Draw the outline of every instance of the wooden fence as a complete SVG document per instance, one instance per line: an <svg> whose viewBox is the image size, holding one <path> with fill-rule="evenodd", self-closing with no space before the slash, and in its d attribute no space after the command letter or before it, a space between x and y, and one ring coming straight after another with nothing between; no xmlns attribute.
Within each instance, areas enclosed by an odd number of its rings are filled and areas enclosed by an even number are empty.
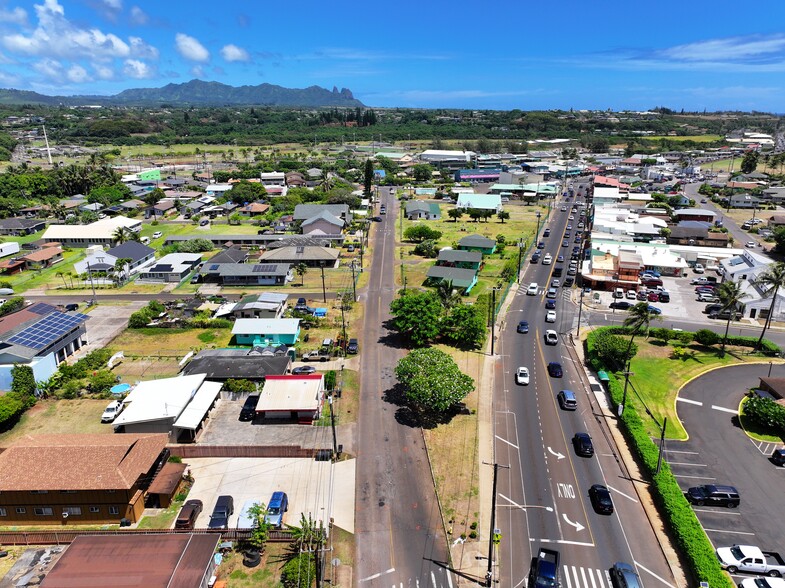
<svg viewBox="0 0 785 588"><path fill-rule="evenodd" d="M319 452L331 452L331 449L304 448L299 446L256 446L182 445L171 445L167 447L173 455L184 459L191 458L218 457L223 458L307 458L312 459L316 457Z"/></svg>
<svg viewBox="0 0 785 588"><path fill-rule="evenodd" d="M198 534L221 534L221 541L236 542L248 539L251 533L249 529L197 529L191 530L169 529L141 529L92 530L62 529L47 531L10 531L0 532L0 545L10 546L23 545L62 545L69 544L78 536L150 535L191 533ZM292 531L285 529L270 529L267 542L280 543L287 543L292 541Z"/></svg>

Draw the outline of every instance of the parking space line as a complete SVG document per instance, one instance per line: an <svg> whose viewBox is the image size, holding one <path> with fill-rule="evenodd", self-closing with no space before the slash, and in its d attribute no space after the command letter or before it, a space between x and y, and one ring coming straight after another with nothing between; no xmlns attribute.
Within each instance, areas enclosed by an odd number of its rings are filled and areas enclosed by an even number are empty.
<svg viewBox="0 0 785 588"><path fill-rule="evenodd" d="M675 450L667 449L666 448L665 453L688 454L698 455L699 453L700 452L690 451Z"/></svg>
<svg viewBox="0 0 785 588"><path fill-rule="evenodd" d="M671 588L677 588L668 582L663 578L659 576L636 561L632 562L639 568L660 581L667 586Z"/></svg>
<svg viewBox="0 0 785 588"><path fill-rule="evenodd" d="M737 408L731 409L715 405L711 405L711 409L719 411L729 413L734 415L738 414L738 410Z"/></svg>
<svg viewBox="0 0 785 588"><path fill-rule="evenodd" d="M511 442L497 435L495 435L495 437L496 439L505 443L509 445L517 450L519 449L519 447Z"/></svg>
<svg viewBox="0 0 785 588"><path fill-rule="evenodd" d="M703 406L703 402L685 398L679 397L677 397L676 401L691 404L699 406Z"/></svg>
<svg viewBox="0 0 785 588"><path fill-rule="evenodd" d="M638 504L638 500L626 494L615 488L608 485L607 488L610 490L612 490L622 496Z"/></svg>
<svg viewBox="0 0 785 588"><path fill-rule="evenodd" d="M672 462L668 461L668 464L672 466L675 465L682 466L703 467L708 467L707 464L696 464L685 462Z"/></svg>
<svg viewBox="0 0 785 588"><path fill-rule="evenodd" d="M742 535L753 536L755 535L755 533L749 532L743 532L732 530L721 530L704 528L704 531L708 532L721 533L726 533Z"/></svg>
<svg viewBox="0 0 785 588"><path fill-rule="evenodd" d="M566 540L538 539L530 537L530 542L550 543L559 544L579 546L590 547L595 547L595 543L586 542L582 542Z"/></svg>
<svg viewBox="0 0 785 588"><path fill-rule="evenodd" d="M680 475L674 474L673 473L674 477L680 478L695 479L716 480L716 478L715 477L703 476L698 476Z"/></svg>
<svg viewBox="0 0 785 588"><path fill-rule="evenodd" d="M712 514L718 514L736 516L742 516L741 513L735 512L708 510L707 509L693 508L694 512L700 512Z"/></svg>

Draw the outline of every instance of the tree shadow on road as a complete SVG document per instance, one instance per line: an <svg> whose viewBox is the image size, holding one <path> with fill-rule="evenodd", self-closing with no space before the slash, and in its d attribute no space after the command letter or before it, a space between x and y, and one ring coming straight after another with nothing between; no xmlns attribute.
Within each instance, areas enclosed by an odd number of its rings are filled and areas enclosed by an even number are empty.
<svg viewBox="0 0 785 588"><path fill-rule="evenodd" d="M381 335L378 340L378 344L395 349L409 349L406 339L397 332L392 319L383 322L383 326L387 333Z"/></svg>

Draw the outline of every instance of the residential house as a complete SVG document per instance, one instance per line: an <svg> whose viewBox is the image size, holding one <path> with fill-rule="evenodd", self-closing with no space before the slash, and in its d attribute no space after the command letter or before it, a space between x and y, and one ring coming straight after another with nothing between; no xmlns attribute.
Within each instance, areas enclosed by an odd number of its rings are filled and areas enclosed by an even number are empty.
<svg viewBox="0 0 785 588"><path fill-rule="evenodd" d="M244 379L256 382L264 382L269 375L285 375L291 366L291 358L285 353L279 355L263 352L274 348L266 348L261 352L257 349L209 349L198 352L182 369L182 375L205 374L208 381L224 382L229 379Z"/></svg>
<svg viewBox="0 0 785 588"><path fill-rule="evenodd" d="M158 469L168 458L167 435L153 434L42 434L22 437L0 454L0 520L9 525L55 525L59 527L89 524L118 524L122 518L137 523L144 512L146 492Z"/></svg>
<svg viewBox="0 0 785 588"><path fill-rule="evenodd" d="M294 221L302 222L319 214L326 211L345 222L347 225L351 223L352 217L348 204L297 204L293 214Z"/></svg>
<svg viewBox="0 0 785 588"><path fill-rule="evenodd" d="M309 267L317 267L332 268L337 267L340 251L334 248L315 246L285 246L279 248L266 250L262 253L259 258L260 263L271 263L288 264L294 267L301 263L305 264Z"/></svg>
<svg viewBox="0 0 785 588"><path fill-rule="evenodd" d="M176 201L172 200L164 199L147 209L146 216L148 218L152 216L156 218L160 217L164 217L176 212L178 210Z"/></svg>
<svg viewBox="0 0 785 588"><path fill-rule="evenodd" d="M192 200L183 205L180 210L181 214L186 218L190 218L193 216L200 216L202 212L209 204L198 200Z"/></svg>
<svg viewBox="0 0 785 588"><path fill-rule="evenodd" d="M698 209L681 209L673 211L673 216L677 222L688 221L699 221L713 223L716 217L716 213L708 209L696 208Z"/></svg>
<svg viewBox="0 0 785 588"><path fill-rule="evenodd" d="M305 220L301 223L301 230L303 235L332 235L341 233L345 225L345 221L337 217L328 211L324 210Z"/></svg>
<svg viewBox="0 0 785 588"><path fill-rule="evenodd" d="M235 321L232 332L238 345L249 345L255 347L266 347L282 345L292 346L299 340L300 328L300 319L273 319L251 318L240 318Z"/></svg>
<svg viewBox="0 0 785 588"><path fill-rule="evenodd" d="M140 273L139 280L141 281L178 283L185 279L201 262L201 255L196 253L172 253L160 258L157 262Z"/></svg>
<svg viewBox="0 0 785 588"><path fill-rule="evenodd" d="M80 275L90 272L103 272L114 273L116 262L120 259L130 259L131 261L126 263L122 271L128 276L138 273L155 262L155 250L137 241L127 241L106 251L100 245L92 246L93 250L89 252L84 259L77 261L74 265L76 273Z"/></svg>
<svg viewBox="0 0 785 588"><path fill-rule="evenodd" d="M290 187L305 187L307 183L305 177L302 173L295 171L291 171L286 174L286 185Z"/></svg>
<svg viewBox="0 0 785 588"><path fill-rule="evenodd" d="M261 182L265 187L272 186L286 186L286 174L283 172L261 172L260 177Z"/></svg>
<svg viewBox="0 0 785 588"><path fill-rule="evenodd" d="M136 585L148 588L179 588L183 587L208 588L216 572L216 561L214 556L221 538L219 534L201 534L180 533L176 534L108 535L79 535L74 538L41 583L42 588L71 588L75 586L110 586L117 583L108 579L108 575L119 582L124 578L133 578Z"/></svg>
<svg viewBox="0 0 785 588"><path fill-rule="evenodd" d="M25 261L25 269L30 270L38 270L48 268L63 260L63 250L58 246L49 246L37 250L19 257L19 259Z"/></svg>
<svg viewBox="0 0 785 588"><path fill-rule="evenodd" d="M263 292L265 293L247 295L240 300L229 312L234 318L271 318L275 319L282 318L285 310L288 294L273 292Z"/></svg>
<svg viewBox="0 0 785 588"><path fill-rule="evenodd" d="M0 243L0 258L7 257L19 253L20 250L20 246L18 242L11 241L7 242Z"/></svg>
<svg viewBox="0 0 785 588"><path fill-rule="evenodd" d="M65 247L82 248L92 245L102 245L111 246L115 244L117 230L123 228L138 233L141 229L142 221L120 215L115 217L108 217L86 225L63 225L57 224L49 226L41 238L48 242L58 242Z"/></svg>
<svg viewBox="0 0 785 588"><path fill-rule="evenodd" d="M237 212L241 215L246 217L250 217L262 215L266 214L270 207L269 205L261 202L253 202L245 205L239 208Z"/></svg>
<svg viewBox="0 0 785 588"><path fill-rule="evenodd" d="M731 280L740 284L742 290L746 296L743 301L742 310L745 316L755 319L766 320L771 309L772 303L771 297L764 296L764 290L755 284L756 279L768 270L773 262L771 258L749 250L743 250L742 254L720 261L720 272L726 280ZM774 302L772 321L785 321L785 292L778 292Z"/></svg>
<svg viewBox="0 0 785 588"><path fill-rule="evenodd" d="M785 214L773 214L767 222L767 226L772 229L781 228L779 227L785 226Z"/></svg>
<svg viewBox="0 0 785 588"><path fill-rule="evenodd" d="M773 186L763 190L762 198L776 204L780 205L785 203L785 186Z"/></svg>
<svg viewBox="0 0 785 588"><path fill-rule="evenodd" d="M477 271L481 268L483 256L481 252L474 250L469 251L465 250L442 249L438 254L437 265L445 267L456 267L465 269L469 269Z"/></svg>
<svg viewBox="0 0 785 588"><path fill-rule="evenodd" d="M474 251L479 251L485 255L489 255L495 252L496 246L496 241L476 234L472 234L464 237L459 240L458 245L459 250Z"/></svg>
<svg viewBox="0 0 785 588"><path fill-rule="evenodd" d="M730 241L730 237L727 233L717 232L710 232L708 227L682 226L671 227L671 232L666 239L667 244L692 245L706 247L720 247L727 248Z"/></svg>
<svg viewBox="0 0 785 588"><path fill-rule="evenodd" d="M455 206L457 208L467 210L474 209L485 210L489 210L496 214L502 210L501 194L489 194L463 193L458 195L458 199Z"/></svg>
<svg viewBox="0 0 785 588"><path fill-rule="evenodd" d="M441 212L438 203L430 203L417 200L405 202L405 210L406 218L410 220L422 219L429 220L437 220L441 218Z"/></svg>
<svg viewBox="0 0 785 588"><path fill-rule="evenodd" d="M220 383L206 381L206 373L139 382L123 400L124 410L118 415L113 423L116 433L165 433L170 442L178 443L195 441L209 412L213 408L221 389Z"/></svg>
<svg viewBox="0 0 785 588"><path fill-rule="evenodd" d="M447 282L451 284L453 288L461 291L467 295L477 282L477 272L472 269L466 269L455 267L448 267L436 265L429 268L426 275L426 284L434 286L443 282Z"/></svg>
<svg viewBox="0 0 785 588"><path fill-rule="evenodd" d="M289 421L295 421L301 424L311 424L320 417L322 405L324 400L324 374L315 373L306 375L270 375L266 377L265 384L256 407L256 415L263 419Z"/></svg>
<svg viewBox="0 0 785 588"><path fill-rule="evenodd" d="M759 198L750 194L733 194L730 198L730 208L739 208L756 209L760 207L763 201Z"/></svg>
<svg viewBox="0 0 785 588"><path fill-rule="evenodd" d="M213 184L209 184L206 188L206 194L214 199L224 196L226 192L230 191L233 187L231 183L217 183ZM209 202L205 202L205 204L209 204Z"/></svg>
<svg viewBox="0 0 785 588"><path fill-rule="evenodd" d="M32 234L46 228L46 221L42 219L30 219L18 217L13 217L0 220L0 235L9 236L23 236Z"/></svg>
<svg viewBox="0 0 785 588"><path fill-rule="evenodd" d="M102 211L105 207L101 204L96 202L94 203L90 203L80 206L80 210L87 212L92 212L97 214Z"/></svg>
<svg viewBox="0 0 785 588"><path fill-rule="evenodd" d="M227 263L244 263L248 258L248 252L237 246L231 246L233 247L228 247L217 253L210 258L205 263L205 265L209 265Z"/></svg>
<svg viewBox="0 0 785 588"><path fill-rule="evenodd" d="M293 273L289 264L285 263L265 263L261 264L243 263L224 263L220 264L204 264L203 273L206 277L204 281L215 281L224 286L281 286L293 280Z"/></svg>
<svg viewBox="0 0 785 588"><path fill-rule="evenodd" d="M57 366L87 344L86 321L91 317L80 313L65 313L46 303L35 303L23 309L0 318L0 390L10 390L12 381L11 371L16 363L31 366L35 378L38 382L47 380L56 372Z"/></svg>

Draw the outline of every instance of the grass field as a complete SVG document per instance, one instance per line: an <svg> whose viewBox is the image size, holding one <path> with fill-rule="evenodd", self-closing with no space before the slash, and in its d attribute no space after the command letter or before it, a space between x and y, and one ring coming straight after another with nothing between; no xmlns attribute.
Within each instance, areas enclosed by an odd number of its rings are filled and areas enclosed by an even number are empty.
<svg viewBox="0 0 785 588"><path fill-rule="evenodd" d="M0 447L8 447L23 436L30 434L51 434L100 433L113 434L111 425L101 424L100 418L109 401L105 399L78 399L76 400L43 400L39 402L22 416L18 424L11 430L0 434Z"/></svg>
<svg viewBox="0 0 785 588"><path fill-rule="evenodd" d="M167 357L180 358L192 350L206 348L219 348L228 346L231 338L231 329L167 329L146 328L142 329L128 329L124 331L110 343L109 347L117 351L124 351L127 363L129 356L148 357ZM210 335L210 343L205 343L206 333Z"/></svg>
<svg viewBox="0 0 785 588"><path fill-rule="evenodd" d="M684 359L672 359L673 346L663 345L658 341L636 338L635 342L640 350L632 361L630 382L659 422L668 417L666 436L670 439L684 440L688 437L677 415L676 397L682 386L691 379L713 368L748 362L760 361L761 357L757 355L749 355L749 348L740 348L728 346L724 358L718 355L719 348L709 348L694 344L687 346L692 354ZM644 418L645 427L653 437L660 435L657 426L649 419L645 417L646 412L638 396L631 387L628 393L628 403L632 404Z"/></svg>
<svg viewBox="0 0 785 588"><path fill-rule="evenodd" d="M692 135L690 136L648 136L644 139L651 140L657 140L682 141L705 142L715 142L722 141L724 137L720 135Z"/></svg>

